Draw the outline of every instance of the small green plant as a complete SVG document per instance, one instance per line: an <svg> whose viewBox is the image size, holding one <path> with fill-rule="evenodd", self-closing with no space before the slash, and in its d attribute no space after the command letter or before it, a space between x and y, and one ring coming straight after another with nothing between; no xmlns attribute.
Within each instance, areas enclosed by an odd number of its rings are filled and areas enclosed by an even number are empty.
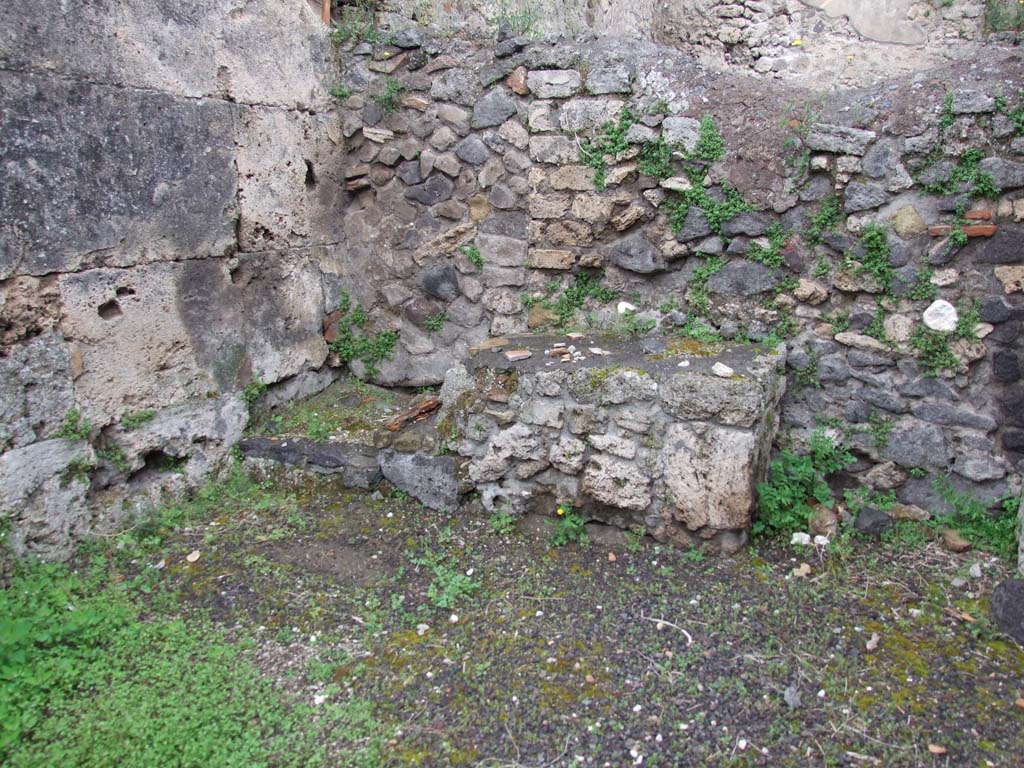
<svg viewBox="0 0 1024 768"><path fill-rule="evenodd" d="M644 542L646 531L642 525L636 525L624 531L625 547L626 551L635 554L645 550Z"/></svg>
<svg viewBox="0 0 1024 768"><path fill-rule="evenodd" d="M620 335L628 337L634 337L641 336L650 332L657 325L657 321L652 318L642 318L637 316L635 312L627 310L623 315L621 320L613 330Z"/></svg>
<svg viewBox="0 0 1024 768"><path fill-rule="evenodd" d="M374 102L379 106L383 114L387 115L393 112L398 108L401 96L405 89L404 85L395 78L388 77L381 92L373 97Z"/></svg>
<svg viewBox="0 0 1024 768"><path fill-rule="evenodd" d="M438 552L427 546L422 556L411 558L413 563L426 569L432 574L432 580L428 586L427 595L433 605L438 608L449 609L454 607L462 600L471 596L480 589L480 584L450 560L450 555L445 552ZM439 537L440 544L445 542Z"/></svg>
<svg viewBox="0 0 1024 768"><path fill-rule="evenodd" d="M642 145L637 165L639 172L644 175L652 177L660 181L671 177L674 172L672 162L673 149L668 145L663 136L659 135L655 141L646 142Z"/></svg>
<svg viewBox="0 0 1024 768"><path fill-rule="evenodd" d="M349 86L340 83L339 85L335 85L328 88L328 93L340 102L344 102L352 95L353 91Z"/></svg>
<svg viewBox="0 0 1024 768"><path fill-rule="evenodd" d="M55 437L73 440L88 440L92 427L90 421L82 415L80 411L76 408L71 408L66 412L64 422L60 428L56 433Z"/></svg>
<svg viewBox="0 0 1024 768"><path fill-rule="evenodd" d="M663 314L668 314L680 310L680 305L678 301L675 297L671 297L659 303L658 310Z"/></svg>
<svg viewBox="0 0 1024 768"><path fill-rule="evenodd" d="M848 310L836 310L834 312L823 314L821 319L832 326L833 334L842 333L848 329L850 323Z"/></svg>
<svg viewBox="0 0 1024 768"><path fill-rule="evenodd" d="M722 337L718 332L699 317L691 314L687 316L686 322L681 326L677 332L680 335L704 343L715 343L723 341Z"/></svg>
<svg viewBox="0 0 1024 768"><path fill-rule="evenodd" d="M928 471L920 467L912 467L907 471L911 478L918 479L922 479L928 476Z"/></svg>
<svg viewBox="0 0 1024 768"><path fill-rule="evenodd" d="M1017 515L1004 506L998 513L990 513L985 504L969 493L958 491L946 476L938 476L933 482L933 488L942 500L952 508L952 515L943 520L943 524L954 527L976 546L991 552L1009 562L1016 558L1016 534Z"/></svg>
<svg viewBox="0 0 1024 768"><path fill-rule="evenodd" d="M886 315L885 310L880 301L879 302L873 315L870 323L865 330L864 334L889 345L891 342L886 331L884 323Z"/></svg>
<svg viewBox="0 0 1024 768"><path fill-rule="evenodd" d="M599 272L592 276L584 272L578 272L574 282L556 299L548 299L541 301L542 306L558 314L560 326L564 327L568 324L575 312L583 307L587 299L591 298L601 301L611 301L617 297L617 293L602 286L603 273Z"/></svg>
<svg viewBox="0 0 1024 768"><path fill-rule="evenodd" d="M711 163L715 162L725 156L725 146L724 141L718 132L713 119L710 115L704 115L701 119L698 132L698 140L690 157Z"/></svg>
<svg viewBox="0 0 1024 768"><path fill-rule="evenodd" d="M1018 0L986 0L984 19L985 28L991 31L1019 31L1024 29L1024 5Z"/></svg>
<svg viewBox="0 0 1024 768"><path fill-rule="evenodd" d="M343 44L351 42L365 42L375 45L383 45L389 43L391 39L390 35L377 27L375 4L370 0L361 0L357 2L340 6L340 18L334 25L331 35L332 42Z"/></svg>
<svg viewBox="0 0 1024 768"><path fill-rule="evenodd" d="M797 332L797 325L791 307L772 305L776 312L776 319L767 336L762 340L762 344L769 348L775 348L783 341L792 337Z"/></svg>
<svg viewBox="0 0 1024 768"><path fill-rule="evenodd" d="M895 271L890 263L891 249L888 240L888 235L885 227L873 222L865 227L861 236L861 243L864 251L861 264L857 271L858 274L867 274L880 285L884 293L889 294L895 277Z"/></svg>
<svg viewBox="0 0 1024 768"><path fill-rule="evenodd" d="M926 376L934 377L942 370L955 370L960 363L949 347L949 335L941 332L932 330L920 325L914 331L910 339L910 345L919 352L918 363L925 371Z"/></svg>
<svg viewBox="0 0 1024 768"><path fill-rule="evenodd" d="M1016 107L1011 108L1005 98L1001 96L996 96L996 108L998 112L1010 119L1014 126L1016 136L1024 135L1024 90L1018 96L1018 103Z"/></svg>
<svg viewBox="0 0 1024 768"><path fill-rule="evenodd" d="M811 151L806 142L808 135L815 124L819 122L826 93L821 93L815 100L805 99L799 111L795 105L789 105L783 124L791 133L783 142L781 147L786 167L790 169L793 177L799 180L804 179L810 167Z"/></svg>
<svg viewBox="0 0 1024 768"><path fill-rule="evenodd" d="M684 551L680 556L682 560L692 563L702 563L707 559L706 545L702 544L696 546L692 546Z"/></svg>
<svg viewBox="0 0 1024 768"><path fill-rule="evenodd" d="M971 340L976 339L975 330L976 326L980 323L980 315L981 301L976 299L972 301L966 299L958 303L958 318L954 335L960 338Z"/></svg>
<svg viewBox="0 0 1024 768"><path fill-rule="evenodd" d="M1012 515L1018 515L1023 500L1021 496L1008 494L1000 502L1000 506L1005 513Z"/></svg>
<svg viewBox="0 0 1024 768"><path fill-rule="evenodd" d="M924 190L931 194L938 195L949 195L967 192L971 198L980 198L993 199L998 197L1001 191L990 173L981 170L980 163L984 156L981 149L968 149L959 158L956 166L947 178L935 180L931 182L922 184Z"/></svg>
<svg viewBox="0 0 1024 768"><path fill-rule="evenodd" d="M255 377L246 385L242 392L241 397L244 402L251 413L255 405L268 389L268 385L259 377Z"/></svg>
<svg viewBox="0 0 1024 768"><path fill-rule="evenodd" d="M663 98L659 98L651 103L647 110L646 114L653 116L658 115L669 116L671 113L669 102Z"/></svg>
<svg viewBox="0 0 1024 768"><path fill-rule="evenodd" d="M493 27L496 32L512 36L522 36L533 35L540 20L540 13L529 0L515 8L511 7L508 0L501 0L494 16L487 19L489 25Z"/></svg>
<svg viewBox="0 0 1024 768"><path fill-rule="evenodd" d="M135 430L152 420L157 413L153 410L142 410L122 417L120 422L121 426L128 430Z"/></svg>
<svg viewBox="0 0 1024 768"><path fill-rule="evenodd" d="M888 447L891 435L895 427L894 421L890 418L884 416L876 410L872 409L869 419L869 429L874 441L875 448L879 451L883 451Z"/></svg>
<svg viewBox="0 0 1024 768"><path fill-rule="evenodd" d="M822 388L822 384L818 376L818 354L812 351L808 353L808 363L802 368L792 368L792 379L795 386L798 390L801 389L811 388L818 389Z"/></svg>
<svg viewBox="0 0 1024 768"><path fill-rule="evenodd" d="M500 510L492 514L488 521L490 530L493 535L504 536L512 534L516 528L516 517L506 510Z"/></svg>
<svg viewBox="0 0 1024 768"><path fill-rule="evenodd" d="M685 192L669 191L661 205L668 215L673 232L678 233L684 226L691 207L695 206L703 212L714 234L721 234L721 225L741 213L752 210L751 206L743 200L738 191L728 184L722 184L722 191L726 200L720 201L709 195L703 184L703 169L693 173L701 178L696 179L693 188Z"/></svg>
<svg viewBox="0 0 1024 768"><path fill-rule="evenodd" d="M830 273L832 268L831 262L826 257L822 256L819 259L812 273L813 277L820 279L827 277Z"/></svg>
<svg viewBox="0 0 1024 768"><path fill-rule="evenodd" d="M834 230L838 224L842 214L842 202L834 193L823 200L818 210L811 218L807 231L804 236L804 240L810 245L816 245L821 243L823 235Z"/></svg>
<svg viewBox="0 0 1024 768"><path fill-rule="evenodd" d="M377 364L392 357L398 338L398 332L394 330L386 330L371 336L362 332L368 320L367 316L359 304L352 305L350 297L347 293L343 293L339 307L338 336L329 346L343 364L348 364L355 360L360 361L365 367L366 375L371 378L377 374Z"/></svg>
<svg viewBox="0 0 1024 768"><path fill-rule="evenodd" d="M775 269L783 266L783 257L780 250L786 245L787 236L780 223L775 223L769 227L766 233L769 243L767 247L752 241L745 255L750 260L761 263L770 268Z"/></svg>
<svg viewBox="0 0 1024 768"><path fill-rule="evenodd" d="M113 443L96 448L95 452L98 457L115 467L118 471L123 472L127 471L130 467L130 463L123 447L115 443Z"/></svg>
<svg viewBox="0 0 1024 768"><path fill-rule="evenodd" d="M571 504L563 503L556 510L556 517L552 522L554 530L550 540L550 546L559 547L572 543L586 543L585 527L586 519L581 515L575 512Z"/></svg>
<svg viewBox="0 0 1024 768"><path fill-rule="evenodd" d="M599 190L603 190L606 184L607 176L606 156L614 158L629 147L625 136L636 120L635 115L629 106L624 106L620 112L617 121L605 121L601 127L601 133L591 139L585 141L580 145L579 156L582 163L592 168L594 172L593 181Z"/></svg>
<svg viewBox="0 0 1024 768"><path fill-rule="evenodd" d="M834 498L826 480L829 475L854 463L855 459L846 447L835 442L823 429L819 428L811 436L808 454L798 454L788 449L783 450L779 458L772 462L769 481L758 486L760 516L751 529L755 534L769 536L805 530L815 502L830 507L834 504Z"/></svg>
<svg viewBox="0 0 1024 768"><path fill-rule="evenodd" d="M87 459L77 458L69 462L60 474L60 484L61 488L65 488L73 482L79 482L90 483L92 473L95 468Z"/></svg>
<svg viewBox="0 0 1024 768"><path fill-rule="evenodd" d="M695 269L689 285L689 304L699 316L707 316L710 310L707 287L709 279L724 267L725 261L717 255L706 258L703 264Z"/></svg>
<svg viewBox="0 0 1024 768"><path fill-rule="evenodd" d="M931 301L938 295L938 287L930 283L935 271L929 267L916 270L916 281L910 292L909 296L912 300L919 301Z"/></svg>
<svg viewBox="0 0 1024 768"><path fill-rule="evenodd" d="M438 332L442 329L445 323L448 319L447 312L444 309L435 315L428 317L424 320L424 328L430 334Z"/></svg>
<svg viewBox="0 0 1024 768"><path fill-rule="evenodd" d="M483 268L483 259L478 247L475 243L462 246L460 250L463 255L479 270Z"/></svg>

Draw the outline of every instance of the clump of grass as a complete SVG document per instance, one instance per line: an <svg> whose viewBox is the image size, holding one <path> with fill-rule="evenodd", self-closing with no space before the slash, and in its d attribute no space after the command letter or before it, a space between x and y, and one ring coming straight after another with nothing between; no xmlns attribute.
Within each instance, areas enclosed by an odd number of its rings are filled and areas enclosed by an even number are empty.
<svg viewBox="0 0 1024 768"><path fill-rule="evenodd" d="M0 593L0 762L12 766L121 766L139 768L161 765L297 767L327 761L326 744L337 735L352 746L351 765L380 765L388 733L375 719L370 703L345 697L336 686L323 689L328 701L317 708L311 700L286 693L273 679L265 678L254 663L252 640L233 638L202 619L182 619L177 606L142 598L158 589L157 570L132 568L132 561L151 562L171 530L189 520L200 519L232 509L249 509L281 501L236 470L227 481L206 486L193 500L175 501L118 538L116 547L84 545L82 564L76 571L67 566L15 560L9 586Z"/></svg>

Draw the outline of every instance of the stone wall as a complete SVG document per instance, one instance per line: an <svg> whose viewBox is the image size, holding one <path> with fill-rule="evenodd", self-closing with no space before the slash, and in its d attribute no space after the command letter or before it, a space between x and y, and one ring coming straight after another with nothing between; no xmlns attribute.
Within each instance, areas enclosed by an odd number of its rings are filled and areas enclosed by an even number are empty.
<svg viewBox="0 0 1024 768"><path fill-rule="evenodd" d="M999 58L983 66L949 68L873 90L819 95L780 88L766 106L757 79L704 69L685 56L645 43L533 44L526 38L504 39L493 48L438 41L422 30L406 30L395 49L355 46L344 58L343 80L357 91L344 105L350 184L357 198L345 230L377 254L384 283L370 313L376 323L399 331L399 350L380 370L383 383L438 383L450 364L484 336L544 329L561 321L620 334L639 327L684 334L696 319L727 339L787 337L794 382L783 408L784 440L799 445L821 424L845 436L860 460L839 483L894 492L902 503L938 511L949 510L933 488L937 476L994 504L1021 489L1020 279L1024 142L1010 116L1022 76L1019 62ZM671 203L693 186L683 156L694 153L705 114L715 119L726 153L706 170L704 194L713 204L737 203L727 216L706 216L697 204L673 222ZM559 300L579 287L579 276L602 274L602 286L633 305L630 318L612 301L589 300L585 309L559 318ZM634 112L622 147L605 161L603 186L583 159L586 143L606 137L627 106ZM660 139L678 150L670 179L643 175L640 153ZM403 86L399 108L387 114L378 107L387 82ZM971 196L968 178L990 180L1001 193ZM929 339L949 353L940 366L921 352ZM835 205L834 225L813 234L829 205ZM971 218L961 232L954 229L957 209ZM464 255L471 246L480 250L481 267Z"/></svg>
<svg viewBox="0 0 1024 768"><path fill-rule="evenodd" d="M113 525L158 492L193 485L215 467L246 426L247 413L238 393L255 378L302 392L328 355L320 329L325 307L335 303L352 265L340 241L345 143L326 88L336 80L336 62L324 27L305 2L130 2L76 3L45 10L27 3L6 3L0 10L0 133L4 138L4 172L0 188L0 509L13 520L15 549L59 558L68 555L72 537ZM90 424L89 442L56 439L70 410L77 409Z"/></svg>
<svg viewBox="0 0 1024 768"><path fill-rule="evenodd" d="M487 336L546 328L558 319L624 334L641 327L676 333L698 321L728 340L787 336L792 382L783 410L783 436L797 444L822 420L848 433L861 460L845 483L866 481L910 504L938 506L930 481L949 472L955 485L994 500L1019 489L1024 449L1018 343L1021 318L1022 141L997 94L1013 109L1024 75L1012 52L992 46L985 57L863 90L837 91L779 79L790 64L758 72L752 41L718 41L743 70L707 68L689 52L642 40L579 41L453 36L388 15L393 45L351 44L336 52L308 3L216 0L144 3L133 0L38 15L22 5L0 7L0 131L6 140L0 222L0 507L12 520L18 550L66 557L74 537L115 524L161 491L192 485L215 468L248 423L241 391L254 381L269 384L275 402L318 390L339 370L321 332L346 293L368 313L366 332L398 331L398 345L374 378L386 386L434 385ZM997 199L972 201L986 218L965 245L927 229L951 221L957 198L924 193L922 183L942 184L968 148L982 149L980 167L1003 189ZM705 199L723 204L734 189L751 209L720 221L693 208L673 222L670 207L690 182L682 156L693 151L704 115L712 116L727 152L707 168ZM949 347L957 360L929 377L911 340L936 297L965 309L980 301L980 323ZM580 152L629 106L635 116L619 152L606 160L603 189ZM824 24L822 34L849 24L800 5L744 3L742 14L721 18ZM862 236L873 221L885 226L893 288L885 296L865 274ZM673 177L642 175L639 154L659 137L678 150ZM599 274L615 302L592 295L580 309L562 302ZM834 228L807 238L829 195L836 195L842 212ZM90 421L89 441L57 437L73 408ZM327 90L341 84L353 94L340 103ZM791 46L775 52L789 61L808 53ZM629 317L616 304L624 298L636 309ZM714 23L715 31L758 26Z"/></svg>

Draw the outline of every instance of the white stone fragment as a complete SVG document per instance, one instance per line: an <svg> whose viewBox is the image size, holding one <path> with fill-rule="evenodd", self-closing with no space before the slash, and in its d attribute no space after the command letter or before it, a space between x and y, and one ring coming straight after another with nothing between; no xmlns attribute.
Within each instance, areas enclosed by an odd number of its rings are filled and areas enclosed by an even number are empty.
<svg viewBox="0 0 1024 768"><path fill-rule="evenodd" d="M931 330L947 333L955 331L957 326L958 316L956 308L947 301L940 299L933 302L923 313L923 323Z"/></svg>
<svg viewBox="0 0 1024 768"><path fill-rule="evenodd" d="M593 355L600 356L604 356L611 355L612 353L599 347L590 347L589 352Z"/></svg>
<svg viewBox="0 0 1024 768"><path fill-rule="evenodd" d="M720 362L716 362L712 368L712 372L717 376L723 378L729 378L733 376L735 372L732 368Z"/></svg>
<svg viewBox="0 0 1024 768"><path fill-rule="evenodd" d="M617 310L618 314L623 315L629 312L634 312L638 309L636 306L628 302L624 301L620 301L617 306Z"/></svg>
<svg viewBox="0 0 1024 768"><path fill-rule="evenodd" d="M796 532L792 534L790 545L810 546L811 542L811 538L809 534L805 532Z"/></svg>

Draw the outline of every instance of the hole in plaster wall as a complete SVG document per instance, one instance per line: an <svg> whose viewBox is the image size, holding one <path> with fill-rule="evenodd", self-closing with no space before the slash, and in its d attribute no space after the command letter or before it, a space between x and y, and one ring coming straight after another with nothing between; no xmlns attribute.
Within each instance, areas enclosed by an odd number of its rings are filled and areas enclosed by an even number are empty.
<svg viewBox="0 0 1024 768"><path fill-rule="evenodd" d="M100 305L97 309L97 311L100 317L105 320L111 320L124 315L119 303L113 299Z"/></svg>
<svg viewBox="0 0 1024 768"><path fill-rule="evenodd" d="M118 287L115 291L115 295L119 297L135 295L135 290L130 287L121 286L123 287Z"/></svg>
<svg viewBox="0 0 1024 768"><path fill-rule="evenodd" d="M304 161L306 166L305 184L307 188L315 187L317 180L313 162L308 159Z"/></svg>

